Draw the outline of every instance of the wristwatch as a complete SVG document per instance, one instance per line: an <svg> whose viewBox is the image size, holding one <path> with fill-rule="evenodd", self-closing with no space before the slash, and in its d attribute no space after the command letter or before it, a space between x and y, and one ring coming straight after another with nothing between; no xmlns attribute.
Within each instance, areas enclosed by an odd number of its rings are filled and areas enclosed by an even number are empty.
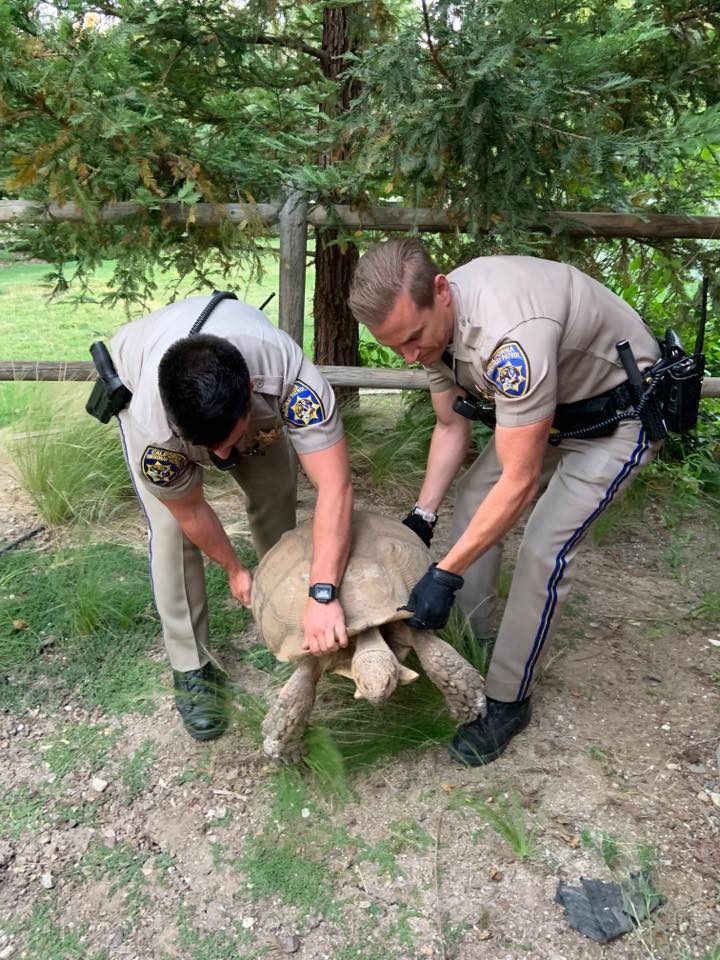
<svg viewBox="0 0 720 960"><path fill-rule="evenodd" d="M309 586L308 596L320 603L327 604L338 598L338 590L333 584L327 583L316 583Z"/></svg>
<svg viewBox="0 0 720 960"><path fill-rule="evenodd" d="M434 525L438 518L438 514L430 511L427 511L419 507L418 503L416 503L411 512L432 525Z"/></svg>

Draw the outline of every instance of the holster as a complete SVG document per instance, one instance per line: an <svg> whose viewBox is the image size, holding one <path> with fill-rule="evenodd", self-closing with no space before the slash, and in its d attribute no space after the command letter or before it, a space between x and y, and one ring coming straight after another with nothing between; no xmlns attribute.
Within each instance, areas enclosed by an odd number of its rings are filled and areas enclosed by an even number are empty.
<svg viewBox="0 0 720 960"><path fill-rule="evenodd" d="M102 423L108 423L112 416L117 415L130 401L132 394L128 388L122 383L106 346L101 340L91 344L90 351L98 375L98 379L93 388L86 404L86 411Z"/></svg>

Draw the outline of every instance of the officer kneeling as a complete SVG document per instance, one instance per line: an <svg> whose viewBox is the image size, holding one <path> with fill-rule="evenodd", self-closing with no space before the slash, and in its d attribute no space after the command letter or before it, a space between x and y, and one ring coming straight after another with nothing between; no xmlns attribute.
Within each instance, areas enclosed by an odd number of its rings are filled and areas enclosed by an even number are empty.
<svg viewBox="0 0 720 960"><path fill-rule="evenodd" d="M240 560L218 518L203 496L203 472L212 464L228 470L244 492L249 525L256 550L260 557L296 524L296 474L293 449L318 493L313 531L314 549L304 626L306 648L318 655L348 644L344 616L337 594L349 553L352 492L343 428L331 388L290 337L273 327L260 311L237 300L233 295L216 293L212 298L197 297L173 304L121 328L110 344L117 371L102 343L91 348L101 377L88 403L88 411L105 421L116 413L131 478L147 519L152 585L174 678L177 707L189 734L200 741L220 736L227 724L219 677L208 658L208 613L202 553L226 570L231 593L243 606L250 607L252 576Z"/></svg>
<svg viewBox="0 0 720 960"><path fill-rule="evenodd" d="M483 410L494 401L496 424L494 437L462 478L457 490L450 549L413 588L407 607L415 613L410 625L435 629L445 626L455 595L477 638L489 639L504 536L534 500L544 480L548 483L526 523L510 591L487 674L488 715L458 729L451 744L451 755L468 766L492 762L530 721L532 690L551 643L575 572L575 552L593 522L651 459L666 431L657 402L662 383L660 368L665 360L681 379L692 396L696 418L703 358L686 357L669 334L660 364L661 346L634 310L604 286L569 265L529 257L495 256L478 258L443 276L417 239L401 239L374 246L359 260L350 297L351 310L379 341L411 363L419 362L427 368L436 418L424 481L415 506L404 522L429 545L441 503L469 448L472 418L483 418Z"/></svg>

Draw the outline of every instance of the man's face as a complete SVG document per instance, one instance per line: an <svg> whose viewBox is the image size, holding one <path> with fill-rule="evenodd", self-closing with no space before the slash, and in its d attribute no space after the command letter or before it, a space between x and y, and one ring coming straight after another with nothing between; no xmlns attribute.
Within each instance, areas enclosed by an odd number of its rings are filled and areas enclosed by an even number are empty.
<svg viewBox="0 0 720 960"><path fill-rule="evenodd" d="M433 303L430 307L419 309L405 289L401 291L385 321L373 333L378 342L390 348L410 364L418 362L424 365L429 365L439 360L453 337L453 316L452 299L449 284L445 276L437 275L434 281L434 294Z"/></svg>
<svg viewBox="0 0 720 960"><path fill-rule="evenodd" d="M229 458L235 445L244 437L248 429L250 420L250 414L245 417L239 419L231 432L226 439L219 444L210 448L215 455L224 461Z"/></svg>

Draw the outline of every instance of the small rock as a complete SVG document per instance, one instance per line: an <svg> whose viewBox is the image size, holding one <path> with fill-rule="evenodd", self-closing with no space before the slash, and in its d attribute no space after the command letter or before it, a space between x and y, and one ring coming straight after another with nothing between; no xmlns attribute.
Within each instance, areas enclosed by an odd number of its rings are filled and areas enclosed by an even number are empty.
<svg viewBox="0 0 720 960"><path fill-rule="evenodd" d="M48 872L41 875L41 885L47 890L51 889L55 886L55 882L52 873Z"/></svg>
<svg viewBox="0 0 720 960"><path fill-rule="evenodd" d="M91 780L91 788L98 793L103 793L106 789L108 785L108 782L99 777L93 777Z"/></svg>
<svg viewBox="0 0 720 960"><path fill-rule="evenodd" d="M300 937L294 934L289 936L277 938L277 942L280 949L287 954L293 954L297 952L300 947L301 943Z"/></svg>
<svg viewBox="0 0 720 960"><path fill-rule="evenodd" d="M242 927L247 930L253 928L255 924L255 918L247 916L242 919Z"/></svg>
<svg viewBox="0 0 720 960"><path fill-rule="evenodd" d="M119 927L114 933L111 939L108 944L108 949L112 950L116 948L121 945L125 937L125 932L123 928Z"/></svg>
<svg viewBox="0 0 720 960"><path fill-rule="evenodd" d="M661 729L664 731L668 731L671 729L670 724L666 723L665 723L661 725Z"/></svg>
<svg viewBox="0 0 720 960"><path fill-rule="evenodd" d="M716 792L713 792L709 795L712 802L715 806L720 807L720 793Z"/></svg>
<svg viewBox="0 0 720 960"><path fill-rule="evenodd" d="M689 926L689 922L685 921L684 921L679 924L678 929L681 934L685 933L688 930Z"/></svg>
<svg viewBox="0 0 720 960"><path fill-rule="evenodd" d="M697 799L702 802L706 803L710 802L710 795L706 791L702 790L697 793Z"/></svg>
<svg viewBox="0 0 720 960"><path fill-rule="evenodd" d="M302 818L307 819L310 817L310 812L309 808L304 808L301 810L301 814Z"/></svg>
<svg viewBox="0 0 720 960"><path fill-rule="evenodd" d="M15 952L15 948L11 943L3 948L0 952L0 960L9 960L10 956L11 958Z"/></svg>
<svg viewBox="0 0 720 960"><path fill-rule="evenodd" d="M689 764L688 768L690 772L697 774L703 774L707 772L706 767L702 764Z"/></svg>

